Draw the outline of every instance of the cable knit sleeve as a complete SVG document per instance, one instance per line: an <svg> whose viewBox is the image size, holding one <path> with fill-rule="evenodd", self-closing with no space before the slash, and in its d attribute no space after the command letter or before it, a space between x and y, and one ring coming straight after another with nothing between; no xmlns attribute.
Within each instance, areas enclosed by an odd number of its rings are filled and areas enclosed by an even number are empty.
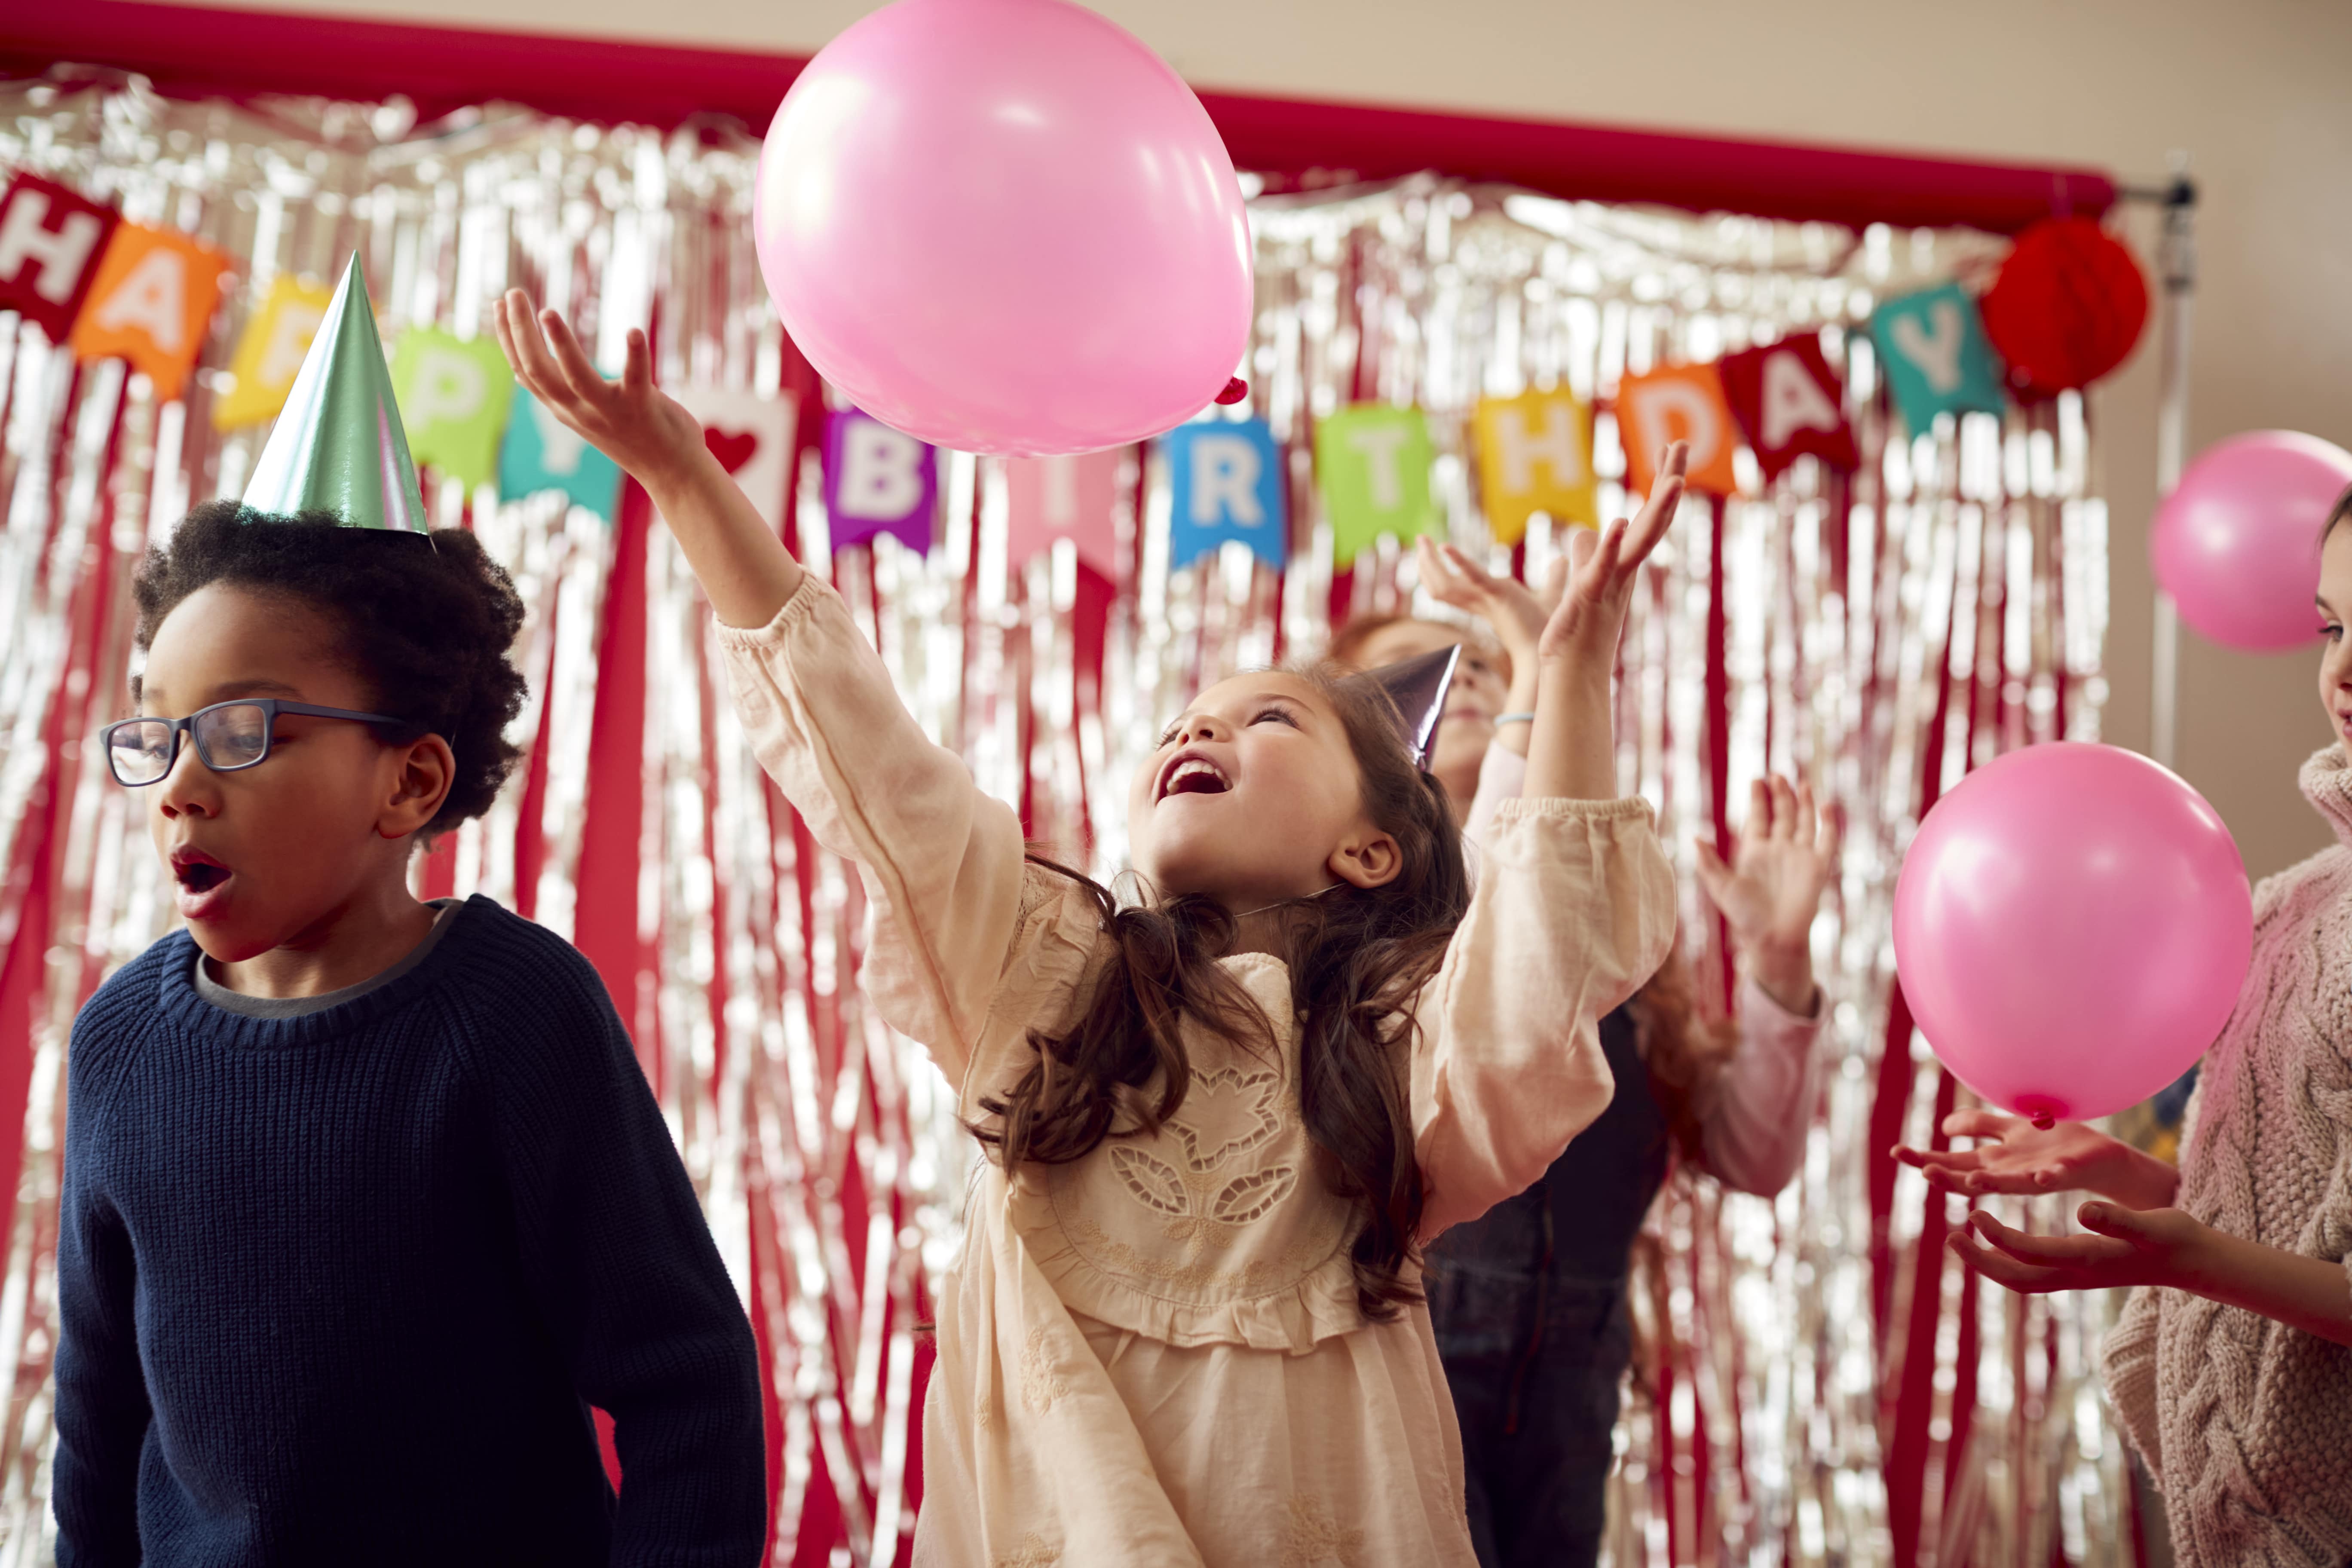
<svg viewBox="0 0 2352 1568"><path fill-rule="evenodd" d="M2133 1289L2122 1316L2101 1346L2101 1369L2110 1403L2124 1435L2159 1485L2163 1473L2157 1392L2158 1330L2158 1292L2151 1287Z"/></svg>
<svg viewBox="0 0 2352 1568"><path fill-rule="evenodd" d="M2310 1239L2313 1256L2338 1260L2347 1269L2347 1297L2352 1297L2352 1019L2347 1019L2332 1033L2328 1059L2315 1064L2306 1089L2307 1101L2315 1118L2325 1118L2325 1134L2332 1142L2333 1160L2323 1186ZM2352 1015L2352 1000L2338 1000L2345 1013Z"/></svg>
<svg viewBox="0 0 2352 1568"><path fill-rule="evenodd" d="M2161 1428L2158 1386L2161 1291L2144 1286L2131 1291L2123 1312L2100 1346L2100 1369L2110 1404L2126 1437L2160 1488L2163 1479ZM2205 1084L2201 1077L2183 1113L2179 1142L2185 1148L2197 1122Z"/></svg>
<svg viewBox="0 0 2352 1568"><path fill-rule="evenodd" d="M1642 800L1585 802L1546 798L1501 801L1486 837L1486 860L1476 890L1437 975L1423 989L1417 1003L1411 1086L1416 1151L1427 1192L1423 1239L1475 1216L1533 1183L1609 1102L1615 1087L1597 1035L1598 1020L1633 994L1663 963L1672 943L1675 918L1673 877Z"/></svg>
<svg viewBox="0 0 2352 1568"><path fill-rule="evenodd" d="M1021 825L1012 807L981 792L962 761L927 737L905 708L882 661L864 639L836 593L810 574L769 625L753 630L719 626L734 701L761 762L822 845L856 863L875 921L860 983L887 1023L928 1047L950 1081L960 1085L1020 931L1044 923L1022 919L1040 895L1024 896L1027 868ZM1061 897L1076 885L1053 878Z"/></svg>

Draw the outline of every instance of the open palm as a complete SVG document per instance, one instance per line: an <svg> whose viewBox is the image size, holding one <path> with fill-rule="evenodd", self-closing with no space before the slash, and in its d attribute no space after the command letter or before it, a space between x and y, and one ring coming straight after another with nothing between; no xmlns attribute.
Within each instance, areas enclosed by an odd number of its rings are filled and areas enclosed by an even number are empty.
<svg viewBox="0 0 2352 1568"><path fill-rule="evenodd" d="M1703 889L1727 920L1736 942L1749 949L1803 948L1838 859L1839 833L1830 814L1818 808L1809 784L1776 777L1755 784L1749 810L1727 864L1710 842L1697 842L1697 871Z"/></svg>
<svg viewBox="0 0 2352 1568"><path fill-rule="evenodd" d="M1589 530L1576 529L1570 540L1570 565L1565 587L1538 638L1538 654L1543 659L1572 658L1605 668L1613 658L1640 568L1665 537L1685 491L1688 443L1675 440L1665 450L1645 505L1632 521L1620 519L1596 536Z"/></svg>
<svg viewBox="0 0 2352 1568"><path fill-rule="evenodd" d="M1949 1113L1941 1123L1946 1137L1973 1139L1975 1147L1965 1150L1897 1146L1893 1154L1900 1162L1920 1170L1933 1187L1970 1194L2028 1194L2071 1189L2094 1191L2136 1210L2169 1206L2178 1192L2177 1171L2084 1123L2061 1121L2046 1127L1986 1109L1970 1107Z"/></svg>
<svg viewBox="0 0 2352 1568"><path fill-rule="evenodd" d="M1439 602L1486 620L1515 662L1531 658L1564 585L1567 563L1564 558L1555 561L1555 580L1544 596L1515 579L1488 572L1454 545L1423 537L1416 545L1421 583Z"/></svg>
<svg viewBox="0 0 2352 1568"><path fill-rule="evenodd" d="M522 289L510 289L498 303L492 316L498 340L520 382L558 419L643 482L653 484L669 469L699 459L704 449L701 424L691 413L653 384L648 346L641 331L629 331L623 375L615 382L601 375L563 318L552 310L536 310Z"/></svg>

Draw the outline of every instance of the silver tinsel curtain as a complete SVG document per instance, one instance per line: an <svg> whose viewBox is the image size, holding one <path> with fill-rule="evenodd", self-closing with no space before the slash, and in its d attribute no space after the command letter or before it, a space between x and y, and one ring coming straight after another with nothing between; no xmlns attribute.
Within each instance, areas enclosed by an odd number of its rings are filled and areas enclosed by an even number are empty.
<svg viewBox="0 0 2352 1568"><path fill-rule="evenodd" d="M55 1212L68 1024L96 984L166 930L168 900L132 800L106 783L85 738L122 702L131 567L194 501L238 491L265 431L216 434L208 413L231 342L277 273L331 276L352 247L364 258L388 335L422 322L472 335L496 290L520 282L575 317L609 358L630 325L650 325L666 384L793 396L801 432L790 529L850 600L922 722L1066 856L1116 870L1125 778L1156 727L1205 676L1320 646L1334 615L1414 604L1410 559L1390 542L1336 575L1309 463L1314 421L1355 400L1419 404L1438 445L1433 478L1456 542L1538 577L1560 542L1540 518L1519 550L1493 550L1474 499L1464 426L1477 396L1565 383L1595 405L1603 507L1623 504L1611 394L1622 373L1829 327L1864 460L1850 479L1806 463L1727 503L1687 503L1626 639L1618 724L1622 768L1682 853L1765 768L1811 772L1848 816L1847 856L1815 946L1832 1006L1830 1071L1802 1176L1773 1201L1676 1178L1642 1242L1634 1302L1643 1342L1618 1439L1609 1560L1620 1568L1744 1562L2040 1568L2135 1559L2126 1465L2091 1370L2107 1301L1982 1290L1946 1263L1947 1206L1884 1157L1898 1138L1926 1143L1957 1089L1919 1046L1894 988L1888 910L1896 864L1925 802L1972 766L2016 744L2097 735L2107 531L2080 398L1902 432L1859 328L1876 300L1985 266L2003 242L1973 232L1837 228L1567 203L1435 179L1255 198L1260 313L1246 374L1289 458L1294 552L1280 574L1237 550L1169 572L1164 477L1147 452L1129 464L1116 582L1055 552L1008 559L1005 476L992 463L947 453L940 546L828 549L813 450L825 395L780 331L753 264L747 224L757 144L733 125L603 129L492 106L419 126L403 104L171 102L116 78L0 84L0 158L218 245L238 268L186 400L165 403L118 361L77 364L30 325L0 314L0 1119L24 1121L0 1310L0 1568L47 1562ZM951 1254L969 1149L937 1073L860 1004L862 911L855 876L814 847L754 763L719 689L707 615L676 552L633 495L612 525L551 495L514 501L427 479L436 521L479 530L531 607L519 656L533 695L516 733L533 753L494 812L417 868L425 889L488 892L579 942L614 990L757 1328L769 1373L774 1562L857 1565L903 1561L918 1497L928 1284ZM1688 946L1720 975L1712 922L1691 902ZM2053 1203L2000 1201L2011 1221L2056 1227Z"/></svg>

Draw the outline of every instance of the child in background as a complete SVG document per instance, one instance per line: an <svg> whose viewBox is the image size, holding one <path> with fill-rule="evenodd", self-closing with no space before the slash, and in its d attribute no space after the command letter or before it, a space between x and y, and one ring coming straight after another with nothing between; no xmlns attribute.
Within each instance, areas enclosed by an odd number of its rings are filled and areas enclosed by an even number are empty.
<svg viewBox="0 0 2352 1568"><path fill-rule="evenodd" d="M407 879L419 844L488 809L517 754L502 737L525 691L507 657L523 606L470 532L397 531L361 489L341 513L270 514L220 501L194 510L138 572L136 713L104 735L115 778L139 790L186 922L105 984L75 1020L58 1262L62 1331L55 1363L58 1447L52 1489L64 1568L194 1565L756 1564L764 1543L764 1446L753 1339L663 1121L596 973L564 941L484 900L418 903ZM271 442L397 455L392 499L415 498L394 414L350 384L336 387L337 428L305 428L301 384ZM303 376L358 331L382 364L354 271ZM600 1459L590 1404L612 1414L626 1483L617 1508Z"/></svg>
<svg viewBox="0 0 2352 1568"><path fill-rule="evenodd" d="M1800 1168L1818 1089L1816 1039L1823 1012L1810 958L1810 931L1837 857L1836 838L1803 785L1759 781L1731 864L1699 844L1700 885L1726 917L1746 968L1735 1026L1711 1025L1699 1016L1688 966L1675 956L1599 1026L1616 1086L1610 1106L1533 1185L1432 1247L1431 1315L1465 1440L1469 1518L1482 1568L1590 1564L1599 1554L1620 1390L1633 1345L1628 1295L1632 1246L1675 1155L1735 1190L1771 1195ZM1483 572L1456 548L1419 543L1421 582L1442 602L1483 618L1501 638L1500 649L1453 625L1402 616L1357 618L1334 639L1330 656L1344 666L1376 667L1460 642L1458 679L1439 729L1433 765L1475 847L1501 802L1522 793L1536 645L1547 611L1525 585Z"/></svg>
<svg viewBox="0 0 2352 1568"><path fill-rule="evenodd" d="M984 1148L961 1258L941 1288L915 1561L928 1568L1348 1565L1357 1568L1469 1568L1460 1447L1418 1286L1420 1244L1532 1182L1610 1098L1595 1027L1663 959L1672 932L1672 880L1642 802L1616 798L1606 720L1613 651L1635 571L1671 518L1682 455L1635 527L1621 524L1585 556L1543 634L1527 797L1498 807L1475 896L1442 790L1418 768L1379 689L1308 673L1257 672L1212 685L1171 725L1134 782L1128 830L1151 902L1122 909L1097 884L1024 856L1018 819L917 728L836 595L798 566L709 454L695 419L651 386L643 337L633 334L622 381L604 382L557 315L509 294L499 327L518 374L544 405L641 479L670 524L718 614L738 707L764 763L824 844L856 861L876 916L863 981L885 1017L931 1051Z"/></svg>
<svg viewBox="0 0 2352 1568"><path fill-rule="evenodd" d="M2237 1009L2202 1062L2178 1171L2081 1122L2047 1128L1979 1109L1954 1112L1943 1131L1977 1141L1967 1152L1895 1151L1937 1186L1970 1194L2084 1190L2097 1195L2077 1212L2089 1235L2033 1237L1978 1211L1950 1242L1971 1267L2018 1292L2132 1287L2128 1306L2104 1347L2104 1373L2115 1412L2165 1499L2175 1560L2183 1568L2341 1568L2352 1560L2352 490L2326 520L2316 602L2325 634L2318 691L2337 739L2302 767L2300 787L2338 842L2255 889L2253 957Z"/></svg>

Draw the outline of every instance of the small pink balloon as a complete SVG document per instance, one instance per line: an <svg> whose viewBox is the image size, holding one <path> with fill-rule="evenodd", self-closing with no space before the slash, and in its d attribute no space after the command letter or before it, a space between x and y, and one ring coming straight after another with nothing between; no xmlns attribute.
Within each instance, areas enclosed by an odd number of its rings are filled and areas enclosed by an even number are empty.
<svg viewBox="0 0 2352 1568"><path fill-rule="evenodd" d="M2315 437L2287 431L2260 431L2226 438L2198 456L2158 509L2149 542L2155 574L2187 624L2211 641L2248 651L2271 651L2309 644L2319 632L2313 600L2319 563L2319 532L2330 507L2352 482L2352 454Z"/></svg>
<svg viewBox="0 0 2352 1568"><path fill-rule="evenodd" d="M1929 812L1905 859L1895 890L1894 936L1903 993L1927 1042L1946 1066L1987 1101L2026 1117L2084 1121L2137 1104L2180 1076L2210 1047L2234 1007L2251 960L2252 898L2241 858L2221 816L2186 782L2143 756L2114 747L2077 742L2042 744L2008 754L1970 774Z"/></svg>
<svg viewBox="0 0 2352 1568"><path fill-rule="evenodd" d="M1192 91L1141 42L1103 17L1064 0L898 0L847 27L803 68L768 129L755 195L755 242L763 273L786 329L814 367L868 415L925 440L966 450L1024 457L1077 453L1142 440L1179 425L1210 404L1233 376L1248 338L1253 309L1252 248L1239 184L1223 142Z"/></svg>

